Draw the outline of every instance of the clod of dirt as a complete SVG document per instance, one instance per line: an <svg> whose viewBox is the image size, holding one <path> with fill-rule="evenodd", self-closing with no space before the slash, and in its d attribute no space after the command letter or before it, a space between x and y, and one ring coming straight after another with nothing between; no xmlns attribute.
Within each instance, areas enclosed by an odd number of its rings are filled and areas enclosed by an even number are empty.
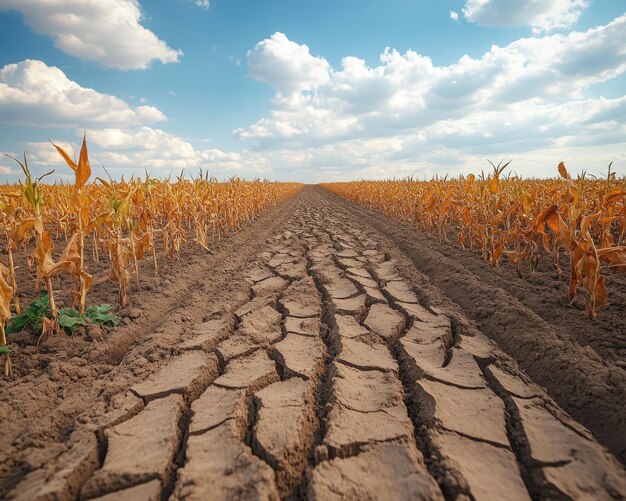
<svg viewBox="0 0 626 501"><path fill-rule="evenodd" d="M340 314L355 315L362 315L366 310L366 296L363 294L358 296L346 299L334 299L333 304L336 312Z"/></svg>
<svg viewBox="0 0 626 501"><path fill-rule="evenodd" d="M494 357L493 346L487 337L479 333L471 336L463 335L459 336L458 347L463 349L470 353L480 361L485 363L488 362L493 361Z"/></svg>
<svg viewBox="0 0 626 501"><path fill-rule="evenodd" d="M416 500L431 501L443 501L443 496L436 483L426 470L421 456L412 444L391 442L366 446L360 454L354 457L333 459L319 464L314 470L308 490L308 498L315 501L339 500L382 499L392 501Z"/></svg>
<svg viewBox="0 0 626 501"><path fill-rule="evenodd" d="M312 383L296 377L285 381L275 383L257 392L254 398L257 411L257 419L253 432L253 448L272 465L276 472L278 490L281 497L291 494L303 479L309 453L313 445L314 434L317 427L314 405L315 401Z"/></svg>
<svg viewBox="0 0 626 501"><path fill-rule="evenodd" d="M260 349L249 355L231 360L227 364L224 374L215 380L214 384L222 387L234 389L246 389L250 392L254 392L263 387L279 380L275 364L268 356L265 350Z"/></svg>
<svg viewBox="0 0 626 501"><path fill-rule="evenodd" d="M341 455L352 452L364 444L401 438L413 442L413 427L404 404L402 386L393 374L376 371L362 371L338 364L334 364L334 374L332 381L331 409L328 416L327 431L324 442L334 454Z"/></svg>
<svg viewBox="0 0 626 501"><path fill-rule="evenodd" d="M439 459L439 466L448 471L448 476L456 477L454 481L448 480L450 491L458 490L459 485L465 489L476 499L498 499L516 501L529 501L530 497L525 486L514 454L508 449L470 439L448 431L434 432L430 433L431 442L437 451Z"/></svg>
<svg viewBox="0 0 626 501"><path fill-rule="evenodd" d="M194 329L192 338L184 342L180 345L180 349L184 350L197 349L201 349L208 352L213 350L215 346L229 336L233 327L231 318L227 317L212 319L202 323Z"/></svg>
<svg viewBox="0 0 626 501"><path fill-rule="evenodd" d="M440 340L444 347L450 347L453 343L453 339L449 324L445 326L429 323L420 322L418 321L413 324L402 338L401 342L409 341L419 344L430 344Z"/></svg>
<svg viewBox="0 0 626 501"><path fill-rule="evenodd" d="M540 390L527 384L520 378L508 373L494 365L491 365L486 368L487 373L494 377L501 387L511 395L526 399L535 397L540 395Z"/></svg>
<svg viewBox="0 0 626 501"><path fill-rule="evenodd" d="M393 261L387 261L382 263L376 267L375 272L376 276L381 280L389 281L399 277L398 276L396 271L395 264Z"/></svg>
<svg viewBox="0 0 626 501"><path fill-rule="evenodd" d="M405 325L405 319L403 315L384 304L373 304L368 313L364 323L370 330L384 339L390 341L398 338Z"/></svg>
<svg viewBox="0 0 626 501"><path fill-rule="evenodd" d="M210 386L192 405L192 418L189 427L189 434L198 434L216 427L227 420L231 419L235 421L236 429L245 430L248 419L248 399L245 390L232 390L214 386Z"/></svg>
<svg viewBox="0 0 626 501"><path fill-rule="evenodd" d="M231 359L245 355L248 355L255 351L259 348L259 344L248 336L240 333L235 333L219 344L216 348L216 353L220 356L222 360L227 361Z"/></svg>
<svg viewBox="0 0 626 501"><path fill-rule="evenodd" d="M288 316L301 318L318 317L321 311L320 306L320 299L315 285L310 277L306 277L305 279L299 280L293 283L284 291L282 299L280 301L281 304Z"/></svg>
<svg viewBox="0 0 626 501"><path fill-rule="evenodd" d="M300 376L306 379L318 380L324 368L324 364L326 353L326 347L320 337L306 337L295 334L288 334L283 340L275 344L274 347L277 351L278 361L283 367L287 377Z"/></svg>
<svg viewBox="0 0 626 501"><path fill-rule="evenodd" d="M335 278L327 284L324 284L324 288L329 296L334 299L345 299L349 298L358 294L358 290L351 280L346 278Z"/></svg>
<svg viewBox="0 0 626 501"><path fill-rule="evenodd" d="M351 267L346 270L347 272L348 273L357 277L360 277L371 280L372 278L370 274L365 268L361 267Z"/></svg>
<svg viewBox="0 0 626 501"><path fill-rule="evenodd" d="M503 402L490 389L463 389L437 382L422 379L416 383L417 399L420 404L420 417L431 424L434 417L444 429L456 432L476 439L510 447L506 432L504 406Z"/></svg>
<svg viewBox="0 0 626 501"><path fill-rule="evenodd" d="M97 324L88 324L85 329L85 336L87 340L98 340L98 341L102 339L103 330L101 326Z"/></svg>
<svg viewBox="0 0 626 501"><path fill-rule="evenodd" d="M244 316L241 325L239 326L238 333L248 337L254 342L258 344L277 342L282 336L282 331L280 325L282 318L281 314L273 308L269 306L264 306L257 309Z"/></svg>
<svg viewBox="0 0 626 501"><path fill-rule="evenodd" d="M273 307L276 303L277 295L266 295L264 296L256 297L251 300L246 302L241 306L235 310L235 316L241 321L245 316L254 311L265 306L271 306Z"/></svg>
<svg viewBox="0 0 626 501"><path fill-rule="evenodd" d="M407 313L413 319L421 322L450 327L450 320L443 315L434 314L418 304L398 302L397 305Z"/></svg>
<svg viewBox="0 0 626 501"><path fill-rule="evenodd" d="M126 317L132 320L136 320L142 316L142 310L138 308L131 308L126 315Z"/></svg>
<svg viewBox="0 0 626 501"><path fill-rule="evenodd" d="M256 284L251 288L256 296L260 296L276 294L285 289L288 285L287 281L280 277L271 277Z"/></svg>
<svg viewBox="0 0 626 501"><path fill-rule="evenodd" d="M171 501L204 501L208 499L251 499L273 501L278 501L279 497L275 482L275 473L269 465L252 454L249 448L240 441L242 431L233 420L229 420L221 425L200 435L191 435L188 439L184 467L177 471L178 479L171 497Z"/></svg>
<svg viewBox="0 0 626 501"><path fill-rule="evenodd" d="M472 354L464 350L457 348L452 348L450 353L451 358L445 367L428 356L424 357L414 348L427 346L427 345L408 344L402 344L408 354L415 360L415 364L423 371L425 375L431 379L450 384L463 388L474 389L487 387L486 383L482 375L482 372Z"/></svg>
<svg viewBox="0 0 626 501"><path fill-rule="evenodd" d="M318 317L310 318L306 318L286 317L284 323L285 330L287 333L291 333L308 336L315 337L320 335L321 324Z"/></svg>
<svg viewBox="0 0 626 501"><path fill-rule="evenodd" d="M400 279L390 281L385 284L385 291L393 297L397 301L404 302L402 303L417 304L418 302L418 298L412 290L408 283L404 280Z"/></svg>
<svg viewBox="0 0 626 501"><path fill-rule="evenodd" d="M200 394L219 374L217 357L213 354L208 354L198 351L190 351L172 359L168 364L144 381L134 385L131 389L147 402L174 393L180 393L190 400L197 398Z"/></svg>
<svg viewBox="0 0 626 501"><path fill-rule="evenodd" d="M133 418L107 430L108 451L103 466L88 481L83 488L82 496L88 499L157 478L163 480L171 465L179 445L180 437L179 421L182 415L183 401L181 395L171 395L165 398L158 399L147 405L145 409Z"/></svg>
<svg viewBox="0 0 626 501"><path fill-rule="evenodd" d="M26 476L16 489L9 494L8 499L16 500L27 499L73 499L77 498L82 485L89 476L98 466L98 444L95 434L81 430L73 433L68 442L69 448L65 453L58 457L54 463L46 468L39 469Z"/></svg>
<svg viewBox="0 0 626 501"><path fill-rule="evenodd" d="M626 491L626 483L621 466L601 448L596 444L578 434L558 420L543 407L538 399L519 399L513 396L513 401L521 419L522 426L527 437L532 459L542 463L565 463L559 466L548 466L543 469L547 480L563 493L574 498L608 499L607 494L617 499Z"/></svg>
<svg viewBox="0 0 626 501"><path fill-rule="evenodd" d="M94 405L87 416L80 417L81 423L85 423L90 430L97 431L103 430L120 423L139 413L144 406L144 401L131 391L127 391L113 395L108 402L100 401Z"/></svg>
<svg viewBox="0 0 626 501"><path fill-rule="evenodd" d="M398 373L398 364L393 358L385 343L346 338L341 340L341 351L337 358L338 361L361 370L375 370Z"/></svg>
<svg viewBox="0 0 626 501"><path fill-rule="evenodd" d="M338 333L340 337L345 338L352 338L370 334L369 331L358 323L353 316L349 315L336 315L335 319L338 329Z"/></svg>
<svg viewBox="0 0 626 501"><path fill-rule="evenodd" d="M249 270L245 275L248 279L254 283L260 282L273 276L270 270L264 267L254 267Z"/></svg>

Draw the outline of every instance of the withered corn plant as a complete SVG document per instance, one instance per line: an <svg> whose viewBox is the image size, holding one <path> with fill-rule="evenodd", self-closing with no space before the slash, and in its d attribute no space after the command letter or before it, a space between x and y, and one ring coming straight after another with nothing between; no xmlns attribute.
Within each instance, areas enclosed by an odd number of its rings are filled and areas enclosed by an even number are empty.
<svg viewBox="0 0 626 501"><path fill-rule="evenodd" d="M36 265L37 278L36 289L40 281L44 282L49 297L51 318L42 317L42 330L39 341L45 336L56 334L60 329L57 321L58 313L56 306L52 284L52 277L57 273L63 270L67 270L71 263L67 258L67 246L59 261L55 262L52 256L53 244L50 232L44 229L44 223L42 213L43 199L40 187L41 180L52 173L52 171L45 174L34 180L29 169L26 154L24 154L23 163L17 159L13 158L21 167L25 177L25 183L23 191L26 200L33 210L34 217L23 220L19 227L20 233L33 230L35 234L35 246L32 256Z"/></svg>
<svg viewBox="0 0 626 501"><path fill-rule="evenodd" d="M595 318L599 309L607 302L606 273L626 270L626 179L620 179L609 169L606 179L592 179L584 173L576 179L572 178L562 162L558 167L559 179L525 180L513 175L503 176L507 164L492 165L493 171L489 174L461 176L455 179L436 177L429 181L416 181L411 178L398 181L368 181L322 184L324 188L358 203L377 208L391 218L412 224L420 230L446 241L451 233L456 234L458 243L461 247L478 253L495 268L504 256L513 263L519 276L523 278L525 262L530 274L535 270L542 254L548 255L554 264L556 276L562 279L561 254L566 252L569 263L569 294L571 302L577 299L582 287L588 318Z"/></svg>
<svg viewBox="0 0 626 501"><path fill-rule="evenodd" d="M25 177L24 183L0 186L0 245L8 254L6 281L11 289L11 310L18 314L20 309L17 292L17 278L20 272L14 261L14 254L34 239L34 248L31 261L37 272L35 290L43 282L49 297L51 314L43 323L42 334L54 333L59 330L57 300L52 285L54 276L63 271L69 273L79 284L72 292L73 301L81 313L85 310L88 292L96 280L89 271L90 262L109 261L109 278L118 284L120 306L128 304L128 292L131 275L140 283L140 262L148 257L156 274L159 268L157 244L163 260L177 260L185 245L192 241L202 249L210 249L212 242L220 240L231 232L252 221L258 214L295 193L302 185L291 183L274 183L258 180L247 182L234 178L222 183L204 174L195 179L187 179L182 174L173 181L154 179L147 175L144 180L133 177L130 181L97 178L101 183L90 183L91 169L84 136L78 160L72 159L63 148L53 143L53 147L74 173L74 183L49 185L41 182L49 173L37 179L32 178L25 154L23 161L18 160ZM55 242L63 249L57 262L53 259ZM91 253L86 250L91 245Z"/></svg>
<svg viewBox="0 0 626 501"><path fill-rule="evenodd" d="M12 377L12 367L9 347L8 349L5 329L6 325L11 318L11 305L12 289L6 281L6 277L10 270L1 263L0 263L0 356L4 357L4 373L6 377Z"/></svg>
<svg viewBox="0 0 626 501"><path fill-rule="evenodd" d="M93 277L85 269L84 251L85 241L85 228L89 227L90 217L90 200L84 188L91 175L91 169L89 161L86 140L84 135L78 163L74 162L62 148L52 143L53 145L75 174L75 185L69 201L70 208L74 212L76 220L76 230L70 238L63 255L68 262L67 269L72 275L78 278L79 286L78 291L72 291L74 298L74 303L79 305L79 314L84 314L87 293L93 282Z"/></svg>

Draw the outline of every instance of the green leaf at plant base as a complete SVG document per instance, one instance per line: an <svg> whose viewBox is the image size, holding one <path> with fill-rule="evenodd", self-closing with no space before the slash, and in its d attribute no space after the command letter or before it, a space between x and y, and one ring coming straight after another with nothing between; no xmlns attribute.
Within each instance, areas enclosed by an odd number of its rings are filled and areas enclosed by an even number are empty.
<svg viewBox="0 0 626 501"><path fill-rule="evenodd" d="M6 330L7 334L13 334L19 332L23 329L29 327L34 333L38 333L41 329L43 316L48 316L50 313L49 297L45 291L41 291L39 299L31 303L22 314L13 316Z"/></svg>
<svg viewBox="0 0 626 501"><path fill-rule="evenodd" d="M6 334L14 334L19 332L27 326L29 320L28 316L26 313L18 315L12 317L10 322L7 326L5 330Z"/></svg>
<svg viewBox="0 0 626 501"><path fill-rule="evenodd" d="M6 346L0 346L0 355L9 355L10 353L10 349Z"/></svg>
<svg viewBox="0 0 626 501"><path fill-rule="evenodd" d="M79 326L83 326L87 325L86 319L76 310L72 308L65 308L60 310L57 318L59 325L63 327L67 331L71 333Z"/></svg>
<svg viewBox="0 0 626 501"><path fill-rule="evenodd" d="M92 306L86 309L82 316L75 308L66 308L59 310L57 320L59 325L69 334L73 333L76 328L80 326L86 326L89 322L112 327L119 325L120 321L119 317L111 313L112 306L108 304L104 304L97 306ZM6 334L14 334L26 328L30 328L31 332L38 333L41 329L43 316L50 318L50 307L48 294L43 290L39 299L31 303L22 314L13 316L6 328Z"/></svg>
<svg viewBox="0 0 626 501"><path fill-rule="evenodd" d="M120 321L119 317L111 313L112 306L108 304L101 304L103 305L88 307L85 311L85 316L90 319L94 323L109 326L111 327L119 325Z"/></svg>

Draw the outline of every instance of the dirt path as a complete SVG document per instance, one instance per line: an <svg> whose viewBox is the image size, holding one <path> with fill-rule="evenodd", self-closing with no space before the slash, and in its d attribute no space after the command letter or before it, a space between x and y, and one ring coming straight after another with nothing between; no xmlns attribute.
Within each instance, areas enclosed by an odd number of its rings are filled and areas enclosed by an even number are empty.
<svg viewBox="0 0 626 501"><path fill-rule="evenodd" d="M86 376L95 389L79 393L85 402L75 425L56 440L45 434L30 443L10 446L24 464L21 474L11 471L2 479L11 499L185 499L557 499L617 499L626 495L626 472L586 429L562 410L465 316L462 302L452 303L381 233L359 219L357 209L315 188L309 188L235 237L186 279L205 286L181 288L181 297L162 311L143 337L137 337L114 370ZM29 436L25 423L20 435ZM559 366L551 372L570 370Z"/></svg>

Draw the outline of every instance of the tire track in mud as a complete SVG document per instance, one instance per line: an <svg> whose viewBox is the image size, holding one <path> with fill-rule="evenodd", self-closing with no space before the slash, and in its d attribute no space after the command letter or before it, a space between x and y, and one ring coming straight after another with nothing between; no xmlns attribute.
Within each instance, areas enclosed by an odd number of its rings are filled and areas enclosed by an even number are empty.
<svg viewBox="0 0 626 501"><path fill-rule="evenodd" d="M360 228L320 191L308 189L292 204L291 216L243 271L246 280L223 297L182 337L168 361L84 417L70 438L68 449L52 463L26 477L8 499L117 499L121 498L186 500L215 499L562 499L573 498L616 499L626 494L626 476L620 465L593 439L590 433L555 406L543 390L519 374L515 364L479 333L469 336L457 311L453 319L424 303L420 284L406 278L385 251L378 233Z"/></svg>

